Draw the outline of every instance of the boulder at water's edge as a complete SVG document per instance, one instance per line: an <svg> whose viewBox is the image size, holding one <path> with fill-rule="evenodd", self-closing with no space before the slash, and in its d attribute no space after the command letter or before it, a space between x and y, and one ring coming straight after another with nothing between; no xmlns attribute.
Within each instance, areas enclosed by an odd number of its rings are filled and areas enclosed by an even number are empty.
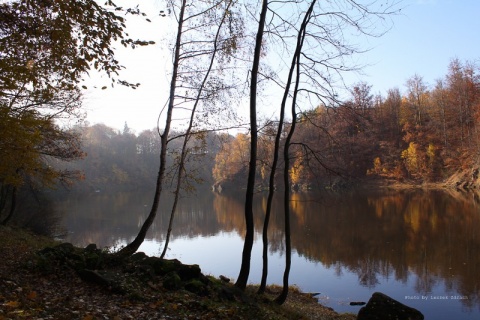
<svg viewBox="0 0 480 320"><path fill-rule="evenodd" d="M419 311L413 308L407 306L380 292L375 292L369 300L366 306L361 308L357 316L357 320L423 320L424 318L423 314Z"/></svg>

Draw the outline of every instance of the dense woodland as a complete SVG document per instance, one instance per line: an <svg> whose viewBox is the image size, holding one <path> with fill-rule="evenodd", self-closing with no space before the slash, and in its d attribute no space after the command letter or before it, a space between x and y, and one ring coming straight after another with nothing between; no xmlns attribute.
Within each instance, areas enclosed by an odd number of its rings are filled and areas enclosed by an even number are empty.
<svg viewBox="0 0 480 320"><path fill-rule="evenodd" d="M292 183L304 187L339 187L358 183L367 179L387 179L391 181L407 181L412 183L441 182L460 170L472 170L478 163L478 156L480 108L480 82L478 66L455 59L449 65L448 74L433 85L426 84L420 75L415 75L408 79L403 90L394 87L384 96L373 94L374 89L366 83L360 83L351 88L351 98L338 106L319 106L315 109L302 112L299 117L297 130L294 137L294 157L290 171ZM70 164L69 168L83 172L83 179L75 187L85 191L112 189L127 189L151 188L158 168L158 159L160 152L160 142L157 130L148 130L135 134L126 123L122 132L101 124L78 126L74 130L81 135L82 149L87 157ZM249 135L245 133L229 134L221 132L209 131L195 136L189 143L187 166L189 187L201 185L220 186L225 190L244 186L249 156ZM260 126L257 178L257 188L267 188L273 149L274 120ZM172 139L168 147L170 180L178 169L175 165L181 145L178 139ZM182 135L174 132L173 137Z"/></svg>
<svg viewBox="0 0 480 320"><path fill-rule="evenodd" d="M329 185L337 181L375 177L398 181L408 181L417 183L442 181L459 170L470 170L478 161L480 102L480 82L478 66L454 58L448 68L448 74L433 85L427 84L420 75L415 75L406 81L403 92L397 88L390 89L386 96L375 95L372 87L365 83L360 83L351 88L351 99L337 106L319 106L315 109L302 112L299 116L297 130L293 140L295 159L290 171L292 183ZM213 175L216 182L241 178L247 158L248 135L239 134L217 154ZM272 147L269 123L263 129L260 140L260 163L256 179L265 182Z"/></svg>

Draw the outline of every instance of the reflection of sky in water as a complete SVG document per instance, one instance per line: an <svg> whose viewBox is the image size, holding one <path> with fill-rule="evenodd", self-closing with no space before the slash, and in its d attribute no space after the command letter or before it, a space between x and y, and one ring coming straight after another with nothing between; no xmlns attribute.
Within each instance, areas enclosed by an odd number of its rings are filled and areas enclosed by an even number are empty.
<svg viewBox="0 0 480 320"><path fill-rule="evenodd" d="M439 281L433 288L431 293L426 294L428 299L421 299L421 295L414 290L417 276L410 271L407 283L401 283L395 280L393 273L387 277L377 275L378 282L375 286L370 288L359 285L358 275L342 267L340 271L333 266L326 268L319 262L313 261L299 255L294 251L292 255L292 265L290 275L290 285L297 285L303 292L320 293L318 299L324 305L332 308L339 312L348 312L357 313L360 307L348 305L353 301L367 301L374 292L380 291L405 304L421 311L426 315L426 319L440 320L445 319L478 319L478 313L470 313L462 307L460 300L432 300L431 296L453 295L455 293L445 293L443 281ZM216 276L223 275L228 277L234 281L238 275L243 247L243 239L235 232L222 232L211 237L178 238L171 240L166 258L171 259L177 259L186 264L199 264L203 273ZM252 252L251 269L249 279L250 283L259 283L261 278L262 258L262 245L261 236L257 234ZM284 264L284 256L277 252L269 252L269 284L282 284ZM159 255L163 247L163 243L150 239L144 242L138 251L144 251L148 255ZM418 296L420 299L406 299L406 296Z"/></svg>
<svg viewBox="0 0 480 320"><path fill-rule="evenodd" d="M367 195L323 198L318 202L300 200L316 199L310 195L296 194L298 200L292 208L292 241L293 251L290 284L299 286L303 291L320 293L319 298L323 304L342 312L358 312L359 307L348 305L353 301L367 301L374 291L380 291L423 312L427 319L480 319L478 279L480 218L476 204L470 201L432 194L414 193L400 194L394 193L383 196ZM167 258L175 258L187 264L199 264L205 274L222 275L235 279L238 275L243 247L244 222L242 200L237 197L206 193L201 197L186 201L177 213L170 248L167 252ZM116 193L111 195L97 194L72 199L58 205L58 209L65 211L65 225L70 232L67 241L84 246L90 243L118 248L133 239L146 214L138 215L138 208L144 211L148 196L141 193ZM283 217L279 212L271 221L271 251L269 255L269 283L281 284L284 266ZM168 215L160 213L140 250L150 255L160 255L165 237L164 227L168 222ZM261 279L262 243L258 227L252 254L250 281L257 284ZM407 300L404 296L443 295L449 290L448 296L463 292L474 295L468 300ZM256 227L261 225L264 200L256 202ZM281 202L277 199L277 211Z"/></svg>

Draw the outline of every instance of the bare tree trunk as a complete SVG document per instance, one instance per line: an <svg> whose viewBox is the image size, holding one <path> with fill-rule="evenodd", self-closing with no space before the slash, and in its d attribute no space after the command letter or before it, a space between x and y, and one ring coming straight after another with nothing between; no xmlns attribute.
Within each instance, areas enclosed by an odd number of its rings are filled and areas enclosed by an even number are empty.
<svg viewBox="0 0 480 320"><path fill-rule="evenodd" d="M250 132L251 136L250 153L249 167L246 194L245 207L245 213L246 231L240 271L235 286L243 290L246 288L250 270L251 251L253 246L254 236L253 205L253 199L255 183L257 150L257 125L256 110L257 82L263 36L268 5L268 0L263 0L262 5L256 38L253 63L251 73L250 102Z"/></svg>
<svg viewBox="0 0 480 320"><path fill-rule="evenodd" d="M204 88L213 66L218 48L218 42L221 29L225 21L229 9L233 1L230 1L227 6L221 21L218 27L214 42L214 46L209 66L197 94L193 108L192 108L188 126L184 136L180 158L179 167L177 176L174 200L171 211L169 223L165 243L160 258L163 259L167 251L172 229L173 222L181 188L184 170L185 170L185 160L187 152L187 144L190 137L196 110Z"/></svg>
<svg viewBox="0 0 480 320"><path fill-rule="evenodd" d="M285 241L285 256L286 262L283 279L283 288L281 293L275 300L276 303L283 304L288 296L289 286L289 276L291 265L291 239L290 216L290 194L291 190L290 185L289 172L290 162L289 149L292 138L295 131L297 118L296 105L300 80L300 54L304 42L306 31L306 27L309 22L316 0L313 0L309 8L306 13L300 29L298 37L296 54L294 58L294 62L296 65L296 77L295 88L293 92L291 112L292 122L290 129L285 142L284 153L284 182L285 186L284 195L284 205Z"/></svg>
<svg viewBox="0 0 480 320"><path fill-rule="evenodd" d="M181 40L183 29L184 16L186 5L186 0L183 0L179 14L177 34L175 49L173 69L170 88L170 92L164 131L160 134L161 138L161 146L159 171L157 176L156 189L152 206L149 214L137 236L132 242L118 252L118 255L123 256L127 256L135 253L143 242L150 227L155 219L158 208L163 187L163 182L165 174L166 164L166 155L168 139L171 124L174 105L175 91L179 65Z"/></svg>
<svg viewBox="0 0 480 320"><path fill-rule="evenodd" d="M274 144L274 152L271 172L269 178L269 190L262 234L263 246L263 253L262 255L263 259L262 276L260 286L258 292L260 294L264 293L266 286L268 271L268 227L271 214L271 210L273 199L274 191L275 175L279 156L280 142L284 121L285 109L286 103L289 93L294 71L298 64L297 61L299 58L303 44L303 34L306 27L306 23L310 15L316 0L311 3L311 5L305 16L301 26L297 40L296 50L295 50L290 69L280 108L280 115L279 122Z"/></svg>

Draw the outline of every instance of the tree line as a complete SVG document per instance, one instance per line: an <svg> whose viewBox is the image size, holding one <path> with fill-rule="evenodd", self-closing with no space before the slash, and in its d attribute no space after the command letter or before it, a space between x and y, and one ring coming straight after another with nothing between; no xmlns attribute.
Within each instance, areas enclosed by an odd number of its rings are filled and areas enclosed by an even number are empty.
<svg viewBox="0 0 480 320"><path fill-rule="evenodd" d="M368 179L373 177L401 181L409 180L417 183L442 181L459 170L472 168L476 165L479 140L480 90L479 68L471 63L453 59L448 67L448 74L437 81L434 87L428 86L420 75L415 75L406 81L403 94L398 87L388 90L386 97L379 94L374 96L372 86L362 81L351 88L351 98L337 106L320 106L300 113L293 141L295 152L289 172L292 183L306 187L331 186L342 181ZM160 138L156 129L145 130L136 135L126 122L124 128L120 131L102 124L77 126L68 133L79 138L85 157L57 170L82 171L82 182L76 184L76 188L86 191L114 188L129 190L150 187L154 181L160 150ZM212 131L199 134L189 144L188 172L192 186L222 186L224 191L244 185L248 166L250 137L247 133L230 134ZM279 121L270 120L260 125L256 176L258 188L264 189L268 187L268 174L271 168L274 143L275 124ZM171 173L175 172L175 158L181 149L181 142L173 139L169 146L168 168ZM183 132L173 132L172 136L181 136Z"/></svg>
<svg viewBox="0 0 480 320"><path fill-rule="evenodd" d="M77 171L82 173L81 181L76 183L69 188L80 192L111 191L129 191L145 189L151 189L154 185L158 166L160 151L160 138L157 129L144 130L137 134L125 124L124 129L121 131L102 124L76 126L73 130L80 137L85 158L65 164L59 164L58 169L65 169ZM184 176L185 189L190 190L195 187L212 184L211 168L213 167L214 156L220 148L221 142L214 133L209 132L198 136L190 141L188 145L188 158L186 162L188 175ZM178 158L182 146L180 140L172 140L167 151L167 177L171 183L178 171ZM171 132L175 135L180 135L183 133Z"/></svg>
<svg viewBox="0 0 480 320"><path fill-rule="evenodd" d="M402 181L410 180L417 183L442 181L458 171L476 167L479 138L478 117L480 113L480 80L478 67L471 63L453 59L448 67L448 74L431 87L426 84L421 76L415 75L406 81L403 94L398 87L388 90L386 97L379 94L374 96L372 87L364 82L356 84L350 89L351 97L337 106L321 106L299 113L298 126L292 142L295 149L289 173L292 184L305 188L332 187L353 181L375 178ZM78 190L86 191L107 190L132 190L151 187L154 182L160 151L160 138L156 129L145 130L136 135L126 122L122 132L102 124L77 126L66 132L79 139L79 145L85 157L71 162L66 166L59 162L51 165L58 171L82 172L81 181L72 186ZM210 131L195 136L188 144L188 159L186 163L190 187L212 186L226 190L245 185L249 158L250 134L240 132L234 135L220 132ZM271 170L275 128L277 121L270 120L260 125L256 176L257 188L265 190L268 186L268 174ZM168 145L168 172L172 173L171 178L176 171L176 160L182 147L181 142L175 139ZM172 136L181 136L185 132L172 132ZM276 178L277 184L281 173Z"/></svg>
<svg viewBox="0 0 480 320"><path fill-rule="evenodd" d="M302 187L333 187L354 181L375 178L399 181L409 180L417 183L442 181L459 170L474 168L477 164L477 152L479 142L480 80L478 67L471 63L453 59L448 67L448 73L431 88L420 75L415 75L406 81L403 94L398 88L389 89L386 96L372 94L373 87L364 82L355 85L350 89L351 97L337 106L321 106L299 113L296 132L293 138L295 149L293 159L289 172L292 184ZM78 126L64 133L78 138L78 149L85 154L83 158L65 165L60 162L50 163L59 172L81 172L81 181L73 186L78 190L86 191L107 190L133 190L153 186L160 150L160 138L156 129L145 130L136 135L126 122L122 132L102 124ZM240 132L234 135L220 132L210 131L195 136L188 146L187 172L191 187L212 186L226 190L245 185L249 158L250 134ZM256 176L257 188L265 190L268 186L268 174L271 170L276 120L260 124ZM175 160L182 148L180 141L173 139L169 146L168 168L171 173L175 173ZM172 136L181 136L184 132L173 132Z"/></svg>
<svg viewBox="0 0 480 320"><path fill-rule="evenodd" d="M443 181L460 170L473 170L478 163L480 99L480 79L479 68L475 64L453 59L448 67L448 73L431 88L420 75L415 75L406 81L404 92L397 88L389 89L386 96L373 93L372 86L363 81L350 87L351 97L337 105L320 105L315 108L300 112L297 124L297 129L292 141L294 152L289 172L292 184L302 187L339 187L346 184L374 178L417 183ZM229 139L216 156L213 171L214 183L233 186L244 180L248 162L249 136L243 132ZM268 187L268 174L272 163L273 135L277 121L268 121L261 127L259 139L258 166L256 177L259 189Z"/></svg>

